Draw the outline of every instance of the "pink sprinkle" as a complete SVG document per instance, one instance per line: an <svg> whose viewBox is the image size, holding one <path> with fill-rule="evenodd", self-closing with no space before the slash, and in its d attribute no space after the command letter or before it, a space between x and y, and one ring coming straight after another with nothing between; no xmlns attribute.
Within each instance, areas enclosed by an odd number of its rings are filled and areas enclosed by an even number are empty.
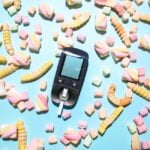
<svg viewBox="0 0 150 150"><path fill-rule="evenodd" d="M145 76L140 76L139 79L139 83L144 84L145 80Z"/></svg>
<svg viewBox="0 0 150 150"><path fill-rule="evenodd" d="M22 40L26 40L28 37L28 33L24 30L20 30L19 32L19 36Z"/></svg>
<svg viewBox="0 0 150 150"><path fill-rule="evenodd" d="M42 33L42 26L39 24L38 24L34 26L35 32L36 34L41 35Z"/></svg>
<svg viewBox="0 0 150 150"><path fill-rule="evenodd" d="M137 53L135 52L130 52L130 61L132 62L136 62L137 58Z"/></svg>
<svg viewBox="0 0 150 150"><path fill-rule="evenodd" d="M27 101L26 102L26 109L31 110L35 107L33 101L29 100Z"/></svg>
<svg viewBox="0 0 150 150"><path fill-rule="evenodd" d="M84 129L80 129L79 132L79 133L83 139L84 138L87 136L88 132Z"/></svg>
<svg viewBox="0 0 150 150"><path fill-rule="evenodd" d="M147 116L148 114L148 110L145 108L144 108L140 110L139 114L143 117Z"/></svg>
<svg viewBox="0 0 150 150"><path fill-rule="evenodd" d="M95 101L94 106L96 109L99 109L102 105L103 104L99 101Z"/></svg>
<svg viewBox="0 0 150 150"><path fill-rule="evenodd" d="M23 16L22 19L23 25L26 26L30 24L29 19L27 16Z"/></svg>
<svg viewBox="0 0 150 150"><path fill-rule="evenodd" d="M150 148L150 141L143 141L142 140L141 145L142 150L149 150Z"/></svg>
<svg viewBox="0 0 150 150"><path fill-rule="evenodd" d="M22 23L22 16L20 15L16 15L15 18L15 23L20 24Z"/></svg>
<svg viewBox="0 0 150 150"><path fill-rule="evenodd" d="M68 141L65 137L63 137L59 140L65 145L71 144L70 143L69 139Z"/></svg>
<svg viewBox="0 0 150 150"><path fill-rule="evenodd" d="M62 116L64 120L66 120L70 118L71 116L71 112L69 111L63 111Z"/></svg>
<svg viewBox="0 0 150 150"><path fill-rule="evenodd" d="M142 125L137 127L138 133L140 134L145 133L148 129L146 125L144 124Z"/></svg>
<svg viewBox="0 0 150 150"><path fill-rule="evenodd" d="M130 40L132 43L138 40L138 38L136 34L134 33L133 33L129 35Z"/></svg>
<svg viewBox="0 0 150 150"><path fill-rule="evenodd" d="M52 124L46 124L45 129L46 132L54 132L54 125Z"/></svg>
<svg viewBox="0 0 150 150"><path fill-rule="evenodd" d="M80 33L77 35L77 40L82 43L84 43L86 40L86 36L84 34Z"/></svg>
<svg viewBox="0 0 150 150"><path fill-rule="evenodd" d="M62 14L57 14L55 15L56 21L57 22L63 22L64 20L64 15Z"/></svg>
<svg viewBox="0 0 150 150"><path fill-rule="evenodd" d="M66 33L66 37L72 37L73 35L73 30L71 28L67 28Z"/></svg>
<svg viewBox="0 0 150 150"><path fill-rule="evenodd" d="M144 119L139 115L135 117L134 120L135 124L138 126L140 126L144 124Z"/></svg>
<svg viewBox="0 0 150 150"><path fill-rule="evenodd" d="M109 46L113 46L114 44L114 39L115 41L114 37L110 36L107 36L106 38L106 42L108 45Z"/></svg>
<svg viewBox="0 0 150 150"><path fill-rule="evenodd" d="M78 122L78 128L81 129L86 129L87 127L87 121L84 121L82 120Z"/></svg>
<svg viewBox="0 0 150 150"><path fill-rule="evenodd" d="M145 76L145 69L146 68L142 67L137 69L138 71L138 76Z"/></svg>

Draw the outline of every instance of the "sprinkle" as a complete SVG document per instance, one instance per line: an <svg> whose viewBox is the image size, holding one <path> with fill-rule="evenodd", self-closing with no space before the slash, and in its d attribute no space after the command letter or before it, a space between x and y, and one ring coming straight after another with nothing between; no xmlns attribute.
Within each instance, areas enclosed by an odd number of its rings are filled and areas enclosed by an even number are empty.
<svg viewBox="0 0 150 150"><path fill-rule="evenodd" d="M145 108L141 109L139 112L139 116L140 114L143 118L144 117L148 115L148 110Z"/></svg>
<svg viewBox="0 0 150 150"><path fill-rule="evenodd" d="M80 33L78 33L77 37L77 41L82 42L80 43L85 43L86 39L86 36L84 34Z"/></svg>
<svg viewBox="0 0 150 150"><path fill-rule="evenodd" d="M83 145L88 148L89 148L92 143L92 139L90 135L88 135L84 138L86 139L83 139Z"/></svg>
<svg viewBox="0 0 150 150"><path fill-rule="evenodd" d="M16 14L17 12L17 8L16 10L15 6L12 6L7 9L7 10L10 16L12 16Z"/></svg>
<svg viewBox="0 0 150 150"><path fill-rule="evenodd" d="M41 80L39 84L39 87L41 91L45 91L47 87L47 81L45 80Z"/></svg>
<svg viewBox="0 0 150 150"><path fill-rule="evenodd" d="M108 45L108 46L112 47L114 45L114 41L115 41L114 37L110 36L107 36L106 38L106 42Z"/></svg>
<svg viewBox="0 0 150 150"><path fill-rule="evenodd" d="M148 129L146 125L145 124L141 124L143 125L137 127L138 133L140 134L145 133Z"/></svg>
<svg viewBox="0 0 150 150"><path fill-rule="evenodd" d="M136 62L137 58L137 53L135 52L130 52L130 61L132 62Z"/></svg>
<svg viewBox="0 0 150 150"><path fill-rule="evenodd" d="M22 16L22 21L24 26L26 26L30 24L29 19L27 16Z"/></svg>
<svg viewBox="0 0 150 150"><path fill-rule="evenodd" d="M57 139L55 135L52 135L48 137L48 140L49 144L56 144L57 143Z"/></svg>
<svg viewBox="0 0 150 150"><path fill-rule="evenodd" d="M130 59L127 57L126 57L122 59L121 66L124 67L128 67L130 63Z"/></svg>
<svg viewBox="0 0 150 150"><path fill-rule="evenodd" d="M141 145L142 150L149 150L150 148L150 141L143 141L142 140Z"/></svg>
<svg viewBox="0 0 150 150"><path fill-rule="evenodd" d="M65 120L69 119L71 116L71 112L69 111L63 111L62 114L62 118Z"/></svg>
<svg viewBox="0 0 150 150"><path fill-rule="evenodd" d="M137 129L136 126L134 122L130 122L127 126L129 131L131 134L136 133Z"/></svg>
<svg viewBox="0 0 150 150"><path fill-rule="evenodd" d="M26 109L30 110L34 109L35 106L34 105L33 101L29 100L27 101L26 102Z"/></svg>
<svg viewBox="0 0 150 150"><path fill-rule="evenodd" d="M129 35L130 40L132 43L138 40L138 38L136 34L134 33L133 33Z"/></svg>
<svg viewBox="0 0 150 150"><path fill-rule="evenodd" d="M22 102L19 102L17 106L20 111L21 112L25 111L26 107L25 102L21 101Z"/></svg>
<svg viewBox="0 0 150 150"><path fill-rule="evenodd" d="M96 129L92 129L89 131L89 135L90 135L92 139L96 139L98 136L98 131L94 130Z"/></svg>
<svg viewBox="0 0 150 150"><path fill-rule="evenodd" d="M103 73L104 77L109 77L111 72L110 68L107 66L106 65L103 69Z"/></svg>
<svg viewBox="0 0 150 150"><path fill-rule="evenodd" d="M20 43L20 47L23 51L24 50L27 48L28 45L28 42L25 40L21 40Z"/></svg>
<svg viewBox="0 0 150 150"><path fill-rule="evenodd" d="M79 132L82 138L85 138L87 136L88 132L84 129L80 129Z"/></svg>
<svg viewBox="0 0 150 150"><path fill-rule="evenodd" d="M106 6L102 8L104 9L102 10L105 15L110 15L111 13L111 8Z"/></svg>
<svg viewBox="0 0 150 150"><path fill-rule="evenodd" d="M103 120L107 117L107 110L105 108L101 108L98 113L100 119Z"/></svg>
<svg viewBox="0 0 150 150"><path fill-rule="evenodd" d="M93 77L92 82L92 84L98 87L101 85L102 81L98 76L94 76L96 77Z"/></svg>
<svg viewBox="0 0 150 150"><path fill-rule="evenodd" d="M85 110L85 113L89 116L90 116L95 112L94 107L93 105L88 105Z"/></svg>
<svg viewBox="0 0 150 150"><path fill-rule="evenodd" d="M34 26L35 32L36 34L41 35L42 33L42 26L39 24L38 24Z"/></svg>
<svg viewBox="0 0 150 150"><path fill-rule="evenodd" d="M28 37L28 33L24 30L20 30L19 32L19 36L22 40L26 40Z"/></svg>
<svg viewBox="0 0 150 150"><path fill-rule="evenodd" d="M99 109L102 105L103 104L99 101L95 101L94 104L95 109Z"/></svg>
<svg viewBox="0 0 150 150"><path fill-rule="evenodd" d="M64 22L64 15L60 13L61 14L56 14L55 16L56 22Z"/></svg>
<svg viewBox="0 0 150 150"><path fill-rule="evenodd" d="M72 37L73 35L73 30L71 28L67 28L65 35L66 33L66 37Z"/></svg>
<svg viewBox="0 0 150 150"><path fill-rule="evenodd" d="M18 24L12 24L10 28L11 29L11 33L12 32L15 33L13 32L18 32Z"/></svg>
<svg viewBox="0 0 150 150"><path fill-rule="evenodd" d="M87 127L87 121L84 121L82 120L78 122L78 128L81 129L86 129Z"/></svg>
<svg viewBox="0 0 150 150"><path fill-rule="evenodd" d="M139 115L135 117L134 120L134 121L137 126L140 126L144 124L144 119L140 116Z"/></svg>
<svg viewBox="0 0 150 150"><path fill-rule="evenodd" d="M137 68L138 72L138 75L141 76L145 76L145 68L143 67L139 68Z"/></svg>
<svg viewBox="0 0 150 150"><path fill-rule="evenodd" d="M32 18L36 13L36 8L31 6L28 8L28 13Z"/></svg>
<svg viewBox="0 0 150 150"><path fill-rule="evenodd" d="M103 96L103 91L99 90L95 90L94 95L95 98L102 98Z"/></svg>

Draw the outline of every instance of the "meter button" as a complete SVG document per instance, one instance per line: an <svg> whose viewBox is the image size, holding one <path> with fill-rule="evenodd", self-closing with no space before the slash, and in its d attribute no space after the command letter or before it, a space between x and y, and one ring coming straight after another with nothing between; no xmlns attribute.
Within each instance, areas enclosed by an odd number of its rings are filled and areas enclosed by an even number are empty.
<svg viewBox="0 0 150 150"><path fill-rule="evenodd" d="M72 86L73 84L73 87L76 87L76 82L73 82Z"/></svg>
<svg viewBox="0 0 150 150"><path fill-rule="evenodd" d="M60 77L58 80L59 83L62 83L63 81Z"/></svg>

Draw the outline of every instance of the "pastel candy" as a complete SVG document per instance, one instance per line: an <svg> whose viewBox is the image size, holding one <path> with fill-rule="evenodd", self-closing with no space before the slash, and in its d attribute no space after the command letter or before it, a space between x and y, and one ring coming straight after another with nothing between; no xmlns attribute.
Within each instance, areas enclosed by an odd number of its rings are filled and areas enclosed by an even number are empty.
<svg viewBox="0 0 150 150"><path fill-rule="evenodd" d="M145 80L145 76L140 76L139 78L139 82L140 84L144 84Z"/></svg>
<svg viewBox="0 0 150 150"><path fill-rule="evenodd" d="M92 143L92 139L90 135L88 135L84 138L86 139L83 139L83 145L88 148L89 148Z"/></svg>
<svg viewBox="0 0 150 150"><path fill-rule="evenodd" d="M26 40L28 37L28 33L24 30L20 30L19 32L19 36L22 40Z"/></svg>
<svg viewBox="0 0 150 150"><path fill-rule="evenodd" d="M122 15L122 20L124 23L128 22L129 18L129 13L124 13L123 17Z"/></svg>
<svg viewBox="0 0 150 150"><path fill-rule="evenodd" d="M111 7L109 7L105 6L104 8L103 6L103 13L106 15L110 15L111 13Z"/></svg>
<svg viewBox="0 0 150 150"><path fill-rule="evenodd" d="M138 72L138 75L141 76L145 76L145 68L143 67L139 67L141 68L137 68Z"/></svg>
<svg viewBox="0 0 150 150"><path fill-rule="evenodd" d="M132 91L131 89L127 88L126 88L125 92L125 96L128 97L132 97L133 92Z"/></svg>
<svg viewBox="0 0 150 150"><path fill-rule="evenodd" d="M51 144L56 144L57 143L57 139L55 135L52 135L48 137L48 143Z"/></svg>
<svg viewBox="0 0 150 150"><path fill-rule="evenodd" d="M136 10L133 14L132 19L133 21L138 22L140 18L140 15Z"/></svg>
<svg viewBox="0 0 150 150"><path fill-rule="evenodd" d="M114 37L110 36L107 36L106 39L106 43L109 44L107 45L112 47L114 45L114 41L115 41Z"/></svg>
<svg viewBox="0 0 150 150"><path fill-rule="evenodd" d="M39 24L38 24L34 26L35 32L36 34L41 35L42 33L42 26Z"/></svg>
<svg viewBox="0 0 150 150"><path fill-rule="evenodd" d="M131 140L131 144L132 150L140 150L141 149L140 146L140 141L138 133L137 132L133 134Z"/></svg>
<svg viewBox="0 0 150 150"><path fill-rule="evenodd" d="M135 0L135 2L137 5L141 5L144 1L145 0Z"/></svg>
<svg viewBox="0 0 150 150"><path fill-rule="evenodd" d="M129 35L130 41L133 42L137 41L138 39L137 35L134 33L133 33Z"/></svg>
<svg viewBox="0 0 150 150"><path fill-rule="evenodd" d="M134 122L130 122L127 126L130 133L133 134L137 132L137 128Z"/></svg>
<svg viewBox="0 0 150 150"><path fill-rule="evenodd" d="M144 123L144 119L140 116L139 115L135 117L134 120L135 124L138 126L142 126Z"/></svg>
<svg viewBox="0 0 150 150"><path fill-rule="evenodd" d="M141 145L142 150L149 150L150 148L150 141L143 141L142 140Z"/></svg>
<svg viewBox="0 0 150 150"><path fill-rule="evenodd" d="M146 77L144 82L144 86L148 88L150 88L150 77Z"/></svg>
<svg viewBox="0 0 150 150"><path fill-rule="evenodd" d="M77 37L77 41L82 42L80 43L85 43L86 39L86 36L84 34L80 33L78 33Z"/></svg>
<svg viewBox="0 0 150 150"><path fill-rule="evenodd" d="M15 20L16 25L17 24L21 24L22 22L22 16L20 15L16 15L14 20Z"/></svg>
<svg viewBox="0 0 150 150"><path fill-rule="evenodd" d="M27 48L28 45L28 42L25 40L21 40L20 43L20 47L23 51L24 50Z"/></svg>
<svg viewBox="0 0 150 150"><path fill-rule="evenodd" d="M14 1L15 0L2 0L2 3L5 8L7 8L13 5Z"/></svg>
<svg viewBox="0 0 150 150"><path fill-rule="evenodd" d="M33 101L29 100L27 101L26 102L26 109L30 110L34 109L35 105L34 105Z"/></svg>
<svg viewBox="0 0 150 150"><path fill-rule="evenodd" d="M145 108L141 109L139 112L139 116L140 114L143 118L144 117L148 115L148 110Z"/></svg>
<svg viewBox="0 0 150 150"><path fill-rule="evenodd" d="M145 124L141 124L143 125L137 127L138 133L140 134L145 133L148 129L146 125Z"/></svg>
<svg viewBox="0 0 150 150"><path fill-rule="evenodd" d="M130 61L132 62L136 62L137 58L137 53L133 51L134 52L130 52Z"/></svg>
<svg viewBox="0 0 150 150"><path fill-rule="evenodd" d="M22 22L24 26L26 26L30 24L29 18L26 16L22 16Z"/></svg>
<svg viewBox="0 0 150 150"><path fill-rule="evenodd" d="M94 97L97 98L102 98L103 96L103 91L99 90L95 90L94 93Z"/></svg>
<svg viewBox="0 0 150 150"><path fill-rule="evenodd" d="M29 35L28 44L29 49L34 52L38 53L41 47L41 42L37 35L33 33L34 34L31 34Z"/></svg>
<svg viewBox="0 0 150 150"><path fill-rule="evenodd" d="M71 28L67 28L66 33L66 37L72 37L73 35L73 30Z"/></svg>
<svg viewBox="0 0 150 150"><path fill-rule="evenodd" d="M17 11L16 7L12 5L13 6L10 6L7 10L10 16L12 16L16 14L17 12Z"/></svg>
<svg viewBox="0 0 150 150"><path fill-rule="evenodd" d="M63 143L65 145L71 144L70 143L70 141L68 140L64 137L63 136L60 140L62 144Z"/></svg>
<svg viewBox="0 0 150 150"><path fill-rule="evenodd" d="M99 109L102 105L103 104L99 101L95 101L94 103L94 107L97 109Z"/></svg>
<svg viewBox="0 0 150 150"><path fill-rule="evenodd" d="M111 69L107 66L106 65L103 69L103 73L104 77L109 77L111 73Z"/></svg>
<svg viewBox="0 0 150 150"><path fill-rule="evenodd" d="M114 8L118 15L121 17L125 14L125 10L121 4L117 3Z"/></svg>
<svg viewBox="0 0 150 150"><path fill-rule="evenodd" d="M93 105L88 105L85 110L85 113L89 116L90 116L95 112L94 107Z"/></svg>
<svg viewBox="0 0 150 150"><path fill-rule="evenodd" d="M54 9L52 7L45 3L41 3L39 6L38 11L39 9L39 14L44 18L48 20L51 20L54 15Z"/></svg>
<svg viewBox="0 0 150 150"><path fill-rule="evenodd" d="M43 140L39 139L40 138L36 138L34 139L33 139L27 147L27 150L44 150L44 144Z"/></svg>
<svg viewBox="0 0 150 150"><path fill-rule="evenodd" d="M71 112L69 111L63 111L62 114L62 118L65 120L69 119L71 116Z"/></svg>
<svg viewBox="0 0 150 150"><path fill-rule="evenodd" d="M139 45L139 47L143 48L147 50L150 50L150 36L148 35L143 35L140 40Z"/></svg>
<svg viewBox="0 0 150 150"><path fill-rule="evenodd" d="M6 82L5 83L5 87L6 91L8 91L12 88L14 88L14 85L10 83Z"/></svg>
<svg viewBox="0 0 150 150"><path fill-rule="evenodd" d="M56 22L63 22L64 20L64 15L60 13L61 14L56 14L55 16Z"/></svg>
<svg viewBox="0 0 150 150"><path fill-rule="evenodd" d="M5 97L6 95L5 82L2 80L0 80L0 97Z"/></svg>
<svg viewBox="0 0 150 150"><path fill-rule="evenodd" d="M53 38L56 42L59 36L59 33L58 32L54 32L53 34Z"/></svg>
<svg viewBox="0 0 150 150"><path fill-rule="evenodd" d="M107 110L105 108L101 108L98 113L100 119L103 120L107 117Z"/></svg>
<svg viewBox="0 0 150 150"><path fill-rule="evenodd" d="M11 32L14 32L12 33L17 32L18 32L18 24L14 23L15 24L12 24L10 28L11 30Z"/></svg>
<svg viewBox="0 0 150 150"><path fill-rule="evenodd" d="M45 125L45 131L48 132L54 132L54 124L49 124L51 123Z"/></svg>
<svg viewBox="0 0 150 150"><path fill-rule="evenodd" d="M96 77L93 77L92 82L92 84L98 87L101 85L102 81L98 76L94 76Z"/></svg>
<svg viewBox="0 0 150 150"><path fill-rule="evenodd" d="M89 134L90 135L92 139L96 139L98 136L98 131L94 129L90 129Z"/></svg>
<svg viewBox="0 0 150 150"><path fill-rule="evenodd" d="M36 8L32 6L31 5L28 9L28 14L33 17L36 13Z"/></svg>
<svg viewBox="0 0 150 150"><path fill-rule="evenodd" d="M150 114L150 103L148 103L148 105L146 107Z"/></svg>
<svg viewBox="0 0 150 150"><path fill-rule="evenodd" d="M88 132L84 129L80 129L79 132L79 133L83 139L84 138L87 136Z"/></svg>
<svg viewBox="0 0 150 150"><path fill-rule="evenodd" d="M81 5L82 4L82 0L66 0L67 5L70 6Z"/></svg>
<svg viewBox="0 0 150 150"><path fill-rule="evenodd" d="M47 81L45 80L41 80L39 84L39 87L41 91L45 91L47 87Z"/></svg>
<svg viewBox="0 0 150 150"><path fill-rule="evenodd" d="M72 148L70 146L66 146L64 150L72 150Z"/></svg>
<svg viewBox="0 0 150 150"><path fill-rule="evenodd" d="M121 66L124 67L128 67L130 63L130 59L127 57L126 57L122 59Z"/></svg>
<svg viewBox="0 0 150 150"><path fill-rule="evenodd" d="M81 120L78 122L78 128L81 129L86 129L87 127L87 121Z"/></svg>

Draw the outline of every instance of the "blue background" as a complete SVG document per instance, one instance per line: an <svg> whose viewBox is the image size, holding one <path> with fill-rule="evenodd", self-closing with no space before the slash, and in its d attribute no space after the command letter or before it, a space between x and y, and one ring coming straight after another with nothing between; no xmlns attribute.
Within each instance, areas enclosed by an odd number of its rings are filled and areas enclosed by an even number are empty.
<svg viewBox="0 0 150 150"><path fill-rule="evenodd" d="M59 60L54 56L57 45L52 39L54 31L60 31L60 24L54 22L56 21L47 21L41 18L37 13L34 18L30 17L30 26L26 27L22 25L18 28L28 30L29 33L34 32L34 25L39 23L43 26L42 47L39 54L30 53L32 60L30 71L34 70L47 60L52 60L54 64L53 68L45 75L40 79L46 79L48 82L48 87L46 92L49 96L49 113L38 115L34 110L30 112L26 111L21 114L18 109L14 109L8 102L7 100L0 100L0 124L11 123L15 123L18 119L22 119L25 123L28 135L28 144L32 138L39 137L45 141L45 148L51 150L61 150L65 147L59 142L55 145L48 145L47 139L50 134L45 132L44 127L46 123L55 123L55 133L58 138L62 136L65 129L71 127L77 130L77 124L79 120L84 120L88 121L88 129L94 128L98 128L101 121L98 118L98 112L96 111L92 117L89 117L83 112L87 104L93 104L94 100L93 93L96 88L91 83L92 77L96 75L100 76L103 80L102 84L100 88L104 91L104 98L100 99L107 110L109 114L115 109L107 100L107 91L108 87L113 81L117 86L116 94L121 97L123 97L126 84L121 81L121 78L123 70L119 63L115 64L111 56L102 61L97 55L93 47L95 42L100 40L104 40L107 35L111 35L115 37L115 46L122 44L120 39L112 26L108 22L107 34L101 35L95 31L95 14L102 11L102 10L94 6L94 1L86 2L88 1L83 1L83 7L76 9L69 9L65 4L65 0L44 0L44 1L55 8L55 12L65 14L65 19L69 21L72 15L75 11L90 11L91 15L90 21L82 28L74 33L74 39L79 31L87 35L87 40L85 44L82 44L74 40L75 47L85 50L89 55L89 66L83 88L77 104L74 109L71 110L72 114L71 119L64 121L56 116L57 107L52 104L51 99L51 90L56 68ZM127 107L119 118L107 131L103 137L99 136L96 140L93 141L90 150L104 149L107 150L113 149L114 150L131 150L131 136L126 127L129 122L137 115L139 110L149 103L145 100L135 95L134 94L132 104ZM20 84L20 76L26 72L26 70L22 69L4 79L15 85L19 91L28 90L31 98L34 102L36 96L40 91L38 87L39 80L32 83L24 84ZM137 63L131 63L129 67L133 68L145 66L147 75L150 75L149 65L150 56L149 52L145 52L138 48L138 41L129 49L132 51L136 51L138 55L138 59ZM29 6L33 6L37 7L43 0L22 0L22 7L19 13L23 15L28 15L27 12ZM2 6L0 1L0 23L7 23L12 24L14 21L14 17L10 17ZM0 150L17 150L17 142L11 141L4 141L0 138ZM139 28L138 33L138 37L140 37L144 34L150 34L150 26L139 21L138 26ZM19 42L20 40L17 33L12 33L12 40L15 50L19 50ZM102 74L102 70L104 66L109 66L111 69L111 77L107 79L104 78ZM138 12L150 13L150 8L147 3L147 0L143 5L137 8ZM150 140L150 131L140 136L140 140ZM6 56L7 55L4 45L0 48L0 53ZM125 25L127 32L130 28L133 21L129 21L129 23ZM81 144L76 148L79 150L85 150L86 148ZM150 125L150 118L148 115L145 119L147 125ZM2 41L2 33L0 33L0 38ZM5 66L0 66L2 68Z"/></svg>

